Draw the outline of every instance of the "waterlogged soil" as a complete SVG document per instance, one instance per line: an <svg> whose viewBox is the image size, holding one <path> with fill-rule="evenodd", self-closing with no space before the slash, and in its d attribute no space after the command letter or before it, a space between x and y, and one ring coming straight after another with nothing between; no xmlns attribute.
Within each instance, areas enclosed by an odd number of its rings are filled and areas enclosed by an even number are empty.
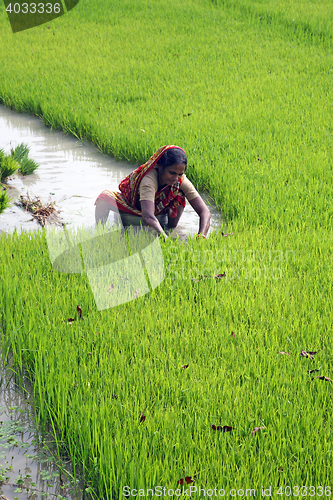
<svg viewBox="0 0 333 500"><path fill-rule="evenodd" d="M62 499L75 500L82 498L79 483L75 489L74 482L70 480L70 476L60 470L56 464L54 458L48 449L52 450L52 444L45 440L43 445L36 437L35 426L31 416L32 408L29 383L25 383L28 392L24 392L13 380L13 378L8 371L1 370L0 403L0 499L37 500L47 499L58 500ZM70 471L70 462L65 465Z"/></svg>
<svg viewBox="0 0 333 500"><path fill-rule="evenodd" d="M15 112L0 105L0 147L7 153L22 142L27 144L30 149L29 156L39 163L39 167L33 174L24 177L16 175L8 179L7 184L12 187L7 189L12 199L12 205L0 215L0 232L14 232L15 226L19 232L22 227L28 230L37 230L42 228L33 218L31 214L13 204L21 195L39 196L43 202L52 201L56 209L61 211L60 216L68 227L95 227L95 209L94 202L103 189L108 189L117 191L120 181L138 166L123 162L116 161L108 156L103 155L90 144L81 141L60 131L49 130L39 118ZM199 217L187 201L181 220L173 235L185 239L187 234L197 234L199 227ZM206 193L200 193L210 210L211 214L211 226L209 232L221 225L222 217ZM113 223L113 212L109 213Z"/></svg>

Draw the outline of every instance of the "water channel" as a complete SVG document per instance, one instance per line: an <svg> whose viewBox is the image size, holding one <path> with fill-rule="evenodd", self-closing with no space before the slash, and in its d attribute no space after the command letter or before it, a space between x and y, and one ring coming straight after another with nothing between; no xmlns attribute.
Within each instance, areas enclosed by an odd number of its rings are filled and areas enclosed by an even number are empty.
<svg viewBox="0 0 333 500"><path fill-rule="evenodd" d="M32 390L28 381L24 379L25 392L15 381L13 372L8 367L1 370L0 389L0 499L9 500L40 500L44 499L55 500L59 499L79 500L82 496L79 483L75 486L70 468L70 460L62 460L61 469L57 466L54 457L55 453L52 442L52 435L48 436L42 442L37 436L33 416L33 407ZM66 468L70 475L66 473Z"/></svg>
<svg viewBox="0 0 333 500"><path fill-rule="evenodd" d="M61 211L61 216L67 226L73 227L77 226L94 227L95 223L95 211L94 202L103 189L108 189L118 191L119 182L139 165L116 161L108 156L103 155L90 144L78 140L61 132L48 129L42 121L36 117L15 112L0 105L0 148L9 154L10 150L22 142L29 145L30 151L29 156L39 163L40 167L31 175L24 177L17 175L11 178L7 182L11 187L8 191L12 199L12 206L6 209L0 216L0 231L13 232L14 228L32 230L41 229L37 221L31 221L31 215L13 204L21 194L25 195L28 190L30 196L38 196L45 202L49 200L53 201L56 208ZM197 234L199 226L199 217L187 201L180 223L173 233L185 239L187 234ZM221 223L221 216L207 194L200 193L211 211L211 225L208 235L215 228L219 227ZM114 216L110 211L110 217Z"/></svg>
<svg viewBox="0 0 333 500"><path fill-rule="evenodd" d="M39 163L39 167L34 174L24 177L17 174L6 181L10 187L8 191L12 199L12 204L0 216L0 232L12 233L16 227L17 232L23 230L41 230L41 226L32 218L31 214L13 204L22 195L38 196L43 201L52 201L60 214L67 227L82 227L93 228L95 224L95 211L94 202L101 191L106 188L117 191L120 181L139 165L116 161L108 156L103 155L90 144L78 140L61 132L48 129L39 118L15 112L0 105L0 146L7 154L20 143L26 143L30 149L29 156ZM63 478L59 477L59 470L40 444L36 443L34 425L28 411L31 406L31 398L10 379L7 372L2 374L0 389L0 485L0 499L39 500L43 498L64 498L75 500L82 496L71 492L70 486L64 489ZM187 201L185 209L179 224L172 236L186 241L187 234L197 234L199 226L199 218ZM223 222L221 216L207 194L200 193L209 208L212 216L209 234Z"/></svg>

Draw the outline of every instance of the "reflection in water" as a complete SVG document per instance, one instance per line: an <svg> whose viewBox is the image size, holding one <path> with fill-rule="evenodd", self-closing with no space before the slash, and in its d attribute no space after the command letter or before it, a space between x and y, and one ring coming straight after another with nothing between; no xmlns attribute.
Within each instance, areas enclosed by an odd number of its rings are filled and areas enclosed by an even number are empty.
<svg viewBox="0 0 333 500"><path fill-rule="evenodd" d="M34 174L25 177L17 176L10 179L7 183L13 188L8 190L13 202L17 200L21 194L25 195L28 189L30 196L38 196L45 202L50 199L61 212L62 219L70 227L84 226L92 228L95 224L95 208L94 203L97 197L103 189L118 190L119 182L136 167L125 162L118 162L107 156L102 155L91 145L80 141L59 131L53 131L47 128L41 120L35 117L15 112L0 105L0 147L9 153L10 149L22 142L28 144L30 151L30 156L41 165ZM16 228L40 229L38 223L32 220L30 214L12 204L7 210L0 215L0 231L11 232ZM187 203L179 225L175 232L184 238L187 233L197 234L199 227L199 218L190 205ZM208 196L201 195L209 207L212 215L212 225L211 229L220 225L221 217L214 205L210 201Z"/></svg>
<svg viewBox="0 0 333 500"><path fill-rule="evenodd" d="M1 374L0 397L0 474L2 483L0 487L0 498L27 500L41 500L46 497L56 499L60 497L70 500L78 500L81 496L74 493L66 478L60 478L59 469L54 462L52 456L43 450L43 445L36 440L35 433L35 426L29 414L32 410L29 384L25 383L26 393L15 383L9 371L2 369ZM64 488L61 479L65 479Z"/></svg>

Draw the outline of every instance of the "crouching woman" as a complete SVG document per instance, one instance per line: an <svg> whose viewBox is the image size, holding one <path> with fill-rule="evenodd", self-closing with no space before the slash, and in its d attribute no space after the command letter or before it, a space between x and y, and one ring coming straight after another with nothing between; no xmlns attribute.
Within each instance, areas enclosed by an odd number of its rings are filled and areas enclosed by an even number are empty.
<svg viewBox="0 0 333 500"><path fill-rule="evenodd" d="M105 190L99 195L95 203L96 207L95 214L96 222L105 223L111 210L119 213L124 226L139 225L148 226L167 238L165 230L176 228L185 206L185 198L187 199L200 218L198 235L205 237L210 226L210 212L203 200L185 174L187 166L187 158L184 150L177 146L167 145L158 149L150 159L123 179L119 185L120 192Z"/></svg>

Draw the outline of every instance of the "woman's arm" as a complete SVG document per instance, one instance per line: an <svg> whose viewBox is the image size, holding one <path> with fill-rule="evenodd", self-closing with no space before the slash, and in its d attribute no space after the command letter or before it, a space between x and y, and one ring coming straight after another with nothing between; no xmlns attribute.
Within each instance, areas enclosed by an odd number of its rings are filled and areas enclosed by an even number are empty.
<svg viewBox="0 0 333 500"><path fill-rule="evenodd" d="M141 204L142 218L145 223L149 226L154 229L159 233L157 234L162 234L165 238L169 238L168 237L164 231L158 220L155 216L154 214L155 206L154 202L153 202L149 200L141 200L140 202Z"/></svg>
<svg viewBox="0 0 333 500"><path fill-rule="evenodd" d="M211 215L207 206L204 202L200 195L195 198L191 200L188 200L191 205L196 212L199 216L200 217L199 230L198 234L202 234L205 236L207 233L209 229L210 225L210 221Z"/></svg>

